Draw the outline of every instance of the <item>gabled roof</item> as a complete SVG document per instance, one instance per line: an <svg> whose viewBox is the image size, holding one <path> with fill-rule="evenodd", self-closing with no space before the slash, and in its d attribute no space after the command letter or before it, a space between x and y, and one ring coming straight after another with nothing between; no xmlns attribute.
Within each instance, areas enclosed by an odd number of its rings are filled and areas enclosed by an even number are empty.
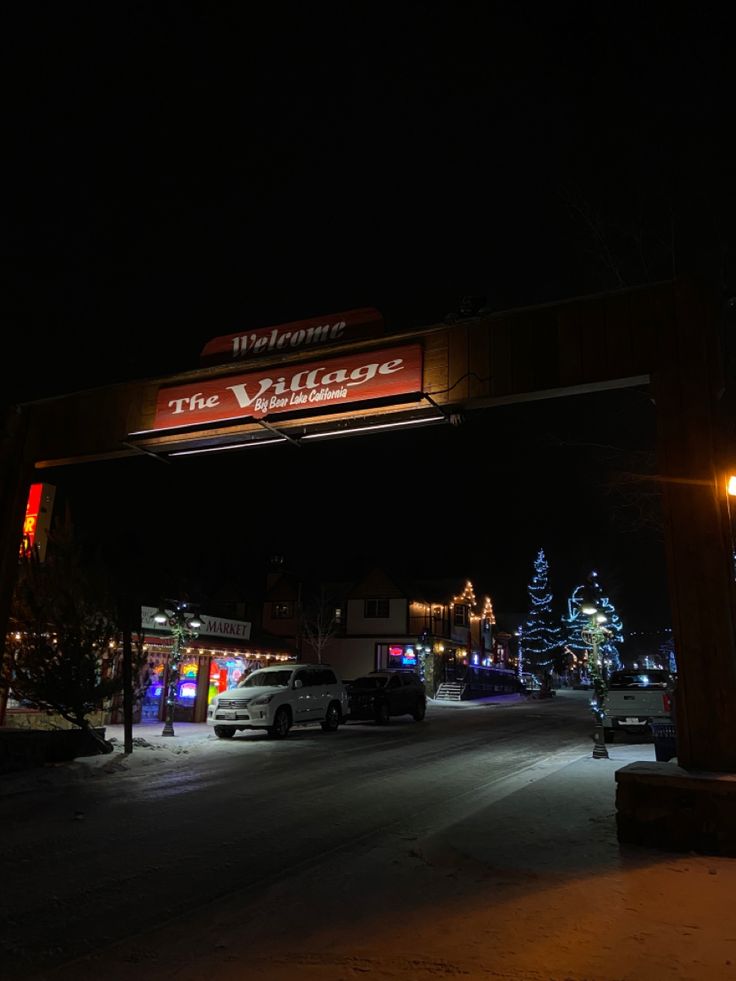
<svg viewBox="0 0 736 981"><path fill-rule="evenodd" d="M353 584L346 594L348 599L369 597L392 598L412 598L404 587L396 582L383 568L373 567L361 578Z"/></svg>
<svg viewBox="0 0 736 981"><path fill-rule="evenodd" d="M347 599L372 597L391 598L405 598L409 601L447 605L456 596L461 594L465 587L466 580L461 578L424 580L409 579L394 575L388 568L375 566L368 570L364 576L353 584L347 593Z"/></svg>
<svg viewBox="0 0 736 981"><path fill-rule="evenodd" d="M428 580L419 580L415 582L416 595L412 598L426 602L441 604L448 604L457 596L461 595L464 591L467 579L460 577L440 578ZM480 598L476 592L476 598Z"/></svg>
<svg viewBox="0 0 736 981"><path fill-rule="evenodd" d="M300 585L297 578L285 572L275 580L266 591L264 598L264 602L293 602L299 599L300 591Z"/></svg>

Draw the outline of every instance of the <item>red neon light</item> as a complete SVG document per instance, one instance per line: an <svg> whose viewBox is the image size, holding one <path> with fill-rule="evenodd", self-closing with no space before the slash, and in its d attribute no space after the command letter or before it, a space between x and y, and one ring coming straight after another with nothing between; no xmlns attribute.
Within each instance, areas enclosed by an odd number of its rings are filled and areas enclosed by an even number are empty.
<svg viewBox="0 0 736 981"><path fill-rule="evenodd" d="M30 486L26 507L23 529L23 536L20 550L21 554L28 554L35 544L36 535L43 485L40 483L35 483Z"/></svg>

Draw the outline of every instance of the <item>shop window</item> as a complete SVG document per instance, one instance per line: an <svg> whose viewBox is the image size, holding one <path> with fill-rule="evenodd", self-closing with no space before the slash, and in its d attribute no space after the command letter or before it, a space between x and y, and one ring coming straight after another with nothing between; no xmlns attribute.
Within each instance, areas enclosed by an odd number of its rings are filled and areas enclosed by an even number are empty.
<svg viewBox="0 0 736 981"><path fill-rule="evenodd" d="M165 670L164 662L159 661L150 663L149 667L148 684L141 700L141 722L159 720L163 695L163 682Z"/></svg>
<svg viewBox="0 0 736 981"><path fill-rule="evenodd" d="M237 686L242 677L260 665L255 661L250 661L237 656L213 658L210 665L208 703L214 696Z"/></svg>
<svg viewBox="0 0 736 981"><path fill-rule="evenodd" d="M179 669L179 677L176 698L187 704L193 704L195 698L197 693L197 680L199 669L199 664L197 660L189 659L182 662Z"/></svg>
<svg viewBox="0 0 736 981"><path fill-rule="evenodd" d="M389 599L366 599L364 606L364 617L367 619L376 619L381 618L385 619L389 617Z"/></svg>
<svg viewBox="0 0 736 981"><path fill-rule="evenodd" d="M292 603L273 603L273 619L291 619L293 616Z"/></svg>

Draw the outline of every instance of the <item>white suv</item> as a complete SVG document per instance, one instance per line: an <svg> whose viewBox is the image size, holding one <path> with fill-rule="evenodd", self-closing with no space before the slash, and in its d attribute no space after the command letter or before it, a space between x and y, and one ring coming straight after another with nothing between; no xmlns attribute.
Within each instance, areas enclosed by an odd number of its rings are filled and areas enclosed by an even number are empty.
<svg viewBox="0 0 736 981"><path fill-rule="evenodd" d="M242 680L237 686L214 697L208 707L207 720L219 738L231 738L237 730L264 729L274 738L284 738L292 726L319 722L325 731L335 731L348 714L348 700L345 686L330 666L316 664L297 664L289 666L273 666L255 671Z"/></svg>

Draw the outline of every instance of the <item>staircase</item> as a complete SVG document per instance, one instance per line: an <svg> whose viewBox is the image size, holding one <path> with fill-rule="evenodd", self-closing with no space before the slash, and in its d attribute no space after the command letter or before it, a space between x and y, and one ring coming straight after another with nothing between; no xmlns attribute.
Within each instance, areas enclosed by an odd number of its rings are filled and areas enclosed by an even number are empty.
<svg viewBox="0 0 736 981"><path fill-rule="evenodd" d="M447 682L440 684L434 697L435 701L458 701L462 700L466 686L462 683L452 683Z"/></svg>

